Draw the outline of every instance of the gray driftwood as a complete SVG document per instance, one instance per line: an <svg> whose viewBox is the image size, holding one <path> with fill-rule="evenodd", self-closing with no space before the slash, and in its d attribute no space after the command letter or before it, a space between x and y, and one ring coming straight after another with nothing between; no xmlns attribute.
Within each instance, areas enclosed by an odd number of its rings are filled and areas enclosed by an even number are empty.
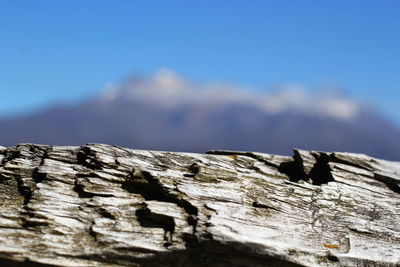
<svg viewBox="0 0 400 267"><path fill-rule="evenodd" d="M294 157L289 157L247 152L211 151L206 154L179 153L132 150L114 146L92 144L80 147L58 147L26 144L8 148L0 147L0 266L280 266L400 266L400 163L384 161L358 154L314 152L295 150Z"/></svg>

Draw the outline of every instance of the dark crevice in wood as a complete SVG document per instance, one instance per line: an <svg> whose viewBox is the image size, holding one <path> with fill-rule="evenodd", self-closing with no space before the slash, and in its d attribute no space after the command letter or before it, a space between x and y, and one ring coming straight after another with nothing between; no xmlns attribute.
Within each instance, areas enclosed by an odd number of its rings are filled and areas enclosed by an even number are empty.
<svg viewBox="0 0 400 267"><path fill-rule="evenodd" d="M357 164L356 162L352 162L348 160L338 158L335 154L336 153L331 153L330 158L329 156L329 161L332 162L338 163L361 169L369 171L373 171L374 170L369 164L364 161L361 163ZM370 162L373 162L373 159L370 159Z"/></svg>
<svg viewBox="0 0 400 267"><path fill-rule="evenodd" d="M51 146L41 147L42 146L31 145L29 149L29 150L32 154L36 154L40 156L41 159L40 160L39 166L43 166L44 164L45 159L49 158L48 157L48 154L51 152L52 148Z"/></svg>
<svg viewBox="0 0 400 267"><path fill-rule="evenodd" d="M115 216L105 209L104 208L100 208L97 210L100 215L106 218L113 220L117 219L116 218Z"/></svg>
<svg viewBox="0 0 400 267"><path fill-rule="evenodd" d="M16 178L17 188L18 191L20 195L22 195L24 198L24 200L23 203L25 207L29 202L31 199L33 193L31 188L28 186L23 185L22 177L17 176Z"/></svg>
<svg viewBox="0 0 400 267"><path fill-rule="evenodd" d="M98 237L96 232L95 232L93 228L94 224L94 222L92 221L90 226L88 230L89 237L90 235L96 243L98 241Z"/></svg>
<svg viewBox="0 0 400 267"><path fill-rule="evenodd" d="M271 209L276 211L280 211L277 208L267 205L260 203L256 201L255 200L252 204L252 206L256 208Z"/></svg>
<svg viewBox="0 0 400 267"><path fill-rule="evenodd" d="M322 154L323 155L315 156L317 161L316 162L311 170L309 175L314 185L319 185L326 184L329 182L334 181L329 164L329 158L326 156Z"/></svg>
<svg viewBox="0 0 400 267"><path fill-rule="evenodd" d="M0 259L0 266L9 267L55 267L55 265L45 264L32 261L27 259L22 261L9 259L1 258Z"/></svg>
<svg viewBox="0 0 400 267"><path fill-rule="evenodd" d="M335 262L339 262L339 261L338 257L335 256L331 254L329 254L328 256L327 254L327 259L330 261Z"/></svg>
<svg viewBox="0 0 400 267"><path fill-rule="evenodd" d="M29 208L30 207L25 207L25 208L22 212L21 210L21 214L23 217L21 218L22 222L22 227L27 228L25 229L34 228L40 226L47 226L50 224L46 221L42 221L39 219L46 219L42 216L38 215L33 212L35 211Z"/></svg>
<svg viewBox="0 0 400 267"><path fill-rule="evenodd" d="M81 198L91 198L95 196L94 194L90 193L84 191L84 186L78 183L78 180L76 180L73 189L77 194L78 192L78 196Z"/></svg>
<svg viewBox="0 0 400 267"><path fill-rule="evenodd" d="M46 174L39 172L39 167L35 167L32 171L30 175L32 179L28 178L26 183L23 179L29 177L25 177L18 175L15 176L18 191L24 198L23 204L25 209L28 204L29 203L36 188L36 184L43 182L44 179L46 179ZM44 163L44 161L47 157L47 151L52 147L42 147L34 145L30 145L29 151L34 154L36 153L40 160L39 166L42 166ZM22 154L18 150L12 152L8 158L7 161L14 159ZM23 147L22 146L17 146L17 149ZM30 180L31 184L28 184Z"/></svg>
<svg viewBox="0 0 400 267"><path fill-rule="evenodd" d="M170 232L168 233L173 234L176 226L173 217L161 214L157 214L152 212L145 206L136 210L135 214L137 217L139 222L142 227L151 228L160 228L164 229L165 232Z"/></svg>
<svg viewBox="0 0 400 267"><path fill-rule="evenodd" d="M298 164L296 161L292 161L290 162L285 162L281 163L278 167L278 171L288 176L290 181L293 182L299 182L300 180L307 181L309 180L309 178L302 168L299 168Z"/></svg>
<svg viewBox="0 0 400 267"><path fill-rule="evenodd" d="M191 173L189 174L184 175L186 174L183 175L186 177L194 177L199 173L200 169L199 165L196 163L194 163L190 165L189 168L188 168Z"/></svg>
<svg viewBox="0 0 400 267"><path fill-rule="evenodd" d="M35 168L32 173L32 178L35 182L36 183L41 183L46 179L46 175L45 173L41 173L39 170L39 168Z"/></svg>
<svg viewBox="0 0 400 267"><path fill-rule="evenodd" d="M85 191L85 187L84 185L79 183L78 179L76 179L73 189L78 195L81 198L92 198L96 196L103 197L111 197L114 195L110 194L104 193L105 194L95 193Z"/></svg>
<svg viewBox="0 0 400 267"><path fill-rule="evenodd" d="M149 172L145 171L141 171L139 175L133 175L132 177L122 184L122 188L131 193L138 194L142 195L146 200L155 200L159 201L164 202L174 203L181 207L190 215L198 215L198 209L189 202L176 194L171 193L160 184L157 178L153 177Z"/></svg>
<svg viewBox="0 0 400 267"><path fill-rule="evenodd" d="M276 168L278 167L277 165L270 162L266 160L252 152L231 151L226 151L212 150L211 151L207 151L206 154L216 155L233 156L244 156L249 157L263 163L268 166Z"/></svg>
<svg viewBox="0 0 400 267"><path fill-rule="evenodd" d="M83 146L77 154L77 163L90 169L97 170L101 169L102 168L102 164L96 159L96 153L89 148L91 147Z"/></svg>
<svg viewBox="0 0 400 267"><path fill-rule="evenodd" d="M4 157L2 161L1 160L2 165L3 165L8 162L19 157L20 155L20 151L16 150L16 148L12 148L14 149L8 149L4 152L3 153Z"/></svg>
<svg viewBox="0 0 400 267"><path fill-rule="evenodd" d="M400 186L394 182L392 182L382 178L381 176L375 174L375 179L383 183L391 190L396 193L400 194Z"/></svg>
<svg viewBox="0 0 400 267"><path fill-rule="evenodd" d="M174 203L185 210L187 214L187 221L189 225L193 227L193 234L192 238L195 238L194 235L196 233L198 209L194 206L188 201L179 196L175 193L171 193L165 188L162 185L156 177L152 176L149 172L141 171L136 175L134 169L132 172L132 177L122 184L122 188L131 193L138 194L142 195L145 200L154 200L162 202Z"/></svg>
<svg viewBox="0 0 400 267"><path fill-rule="evenodd" d="M307 181L311 180L313 185L322 185L334 180L329 163L329 157L323 154L318 155L314 155L316 162L313 166L308 175L304 170L304 164L303 160L299 154L295 153L293 157L293 161L289 162L284 162L279 165L278 170L288 176L291 182Z"/></svg>

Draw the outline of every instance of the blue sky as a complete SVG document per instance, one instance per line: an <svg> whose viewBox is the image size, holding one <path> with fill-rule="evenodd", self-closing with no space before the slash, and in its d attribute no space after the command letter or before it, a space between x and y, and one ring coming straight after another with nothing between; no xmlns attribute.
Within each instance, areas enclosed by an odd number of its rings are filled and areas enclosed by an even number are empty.
<svg viewBox="0 0 400 267"><path fill-rule="evenodd" d="M0 0L0 117L45 107L52 102L69 102L93 95L108 82L116 82L132 73L151 73L161 68L167 68L196 81L226 81L265 90L281 85L296 84L311 88L334 86L342 88L354 99L370 104L388 113L400 126L400 1L323 0L229 1L198 1L62 0L56 1L46 0Z"/></svg>

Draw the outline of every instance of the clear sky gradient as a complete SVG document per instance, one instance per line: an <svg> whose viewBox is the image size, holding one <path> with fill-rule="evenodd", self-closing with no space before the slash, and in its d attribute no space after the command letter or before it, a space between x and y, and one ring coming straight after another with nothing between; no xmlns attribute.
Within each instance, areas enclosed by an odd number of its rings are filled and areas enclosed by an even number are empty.
<svg viewBox="0 0 400 267"><path fill-rule="evenodd" d="M388 114L400 125L400 0L337 0L333 1L323 0L261 0L166 1L100 0L0 0L0 117L40 108L54 102L69 102L93 95L108 82L116 82L132 73L151 73L161 68L168 68L191 79L199 81L228 81L264 90L280 85L296 84L311 88L332 85L343 88L356 100L372 104Z"/></svg>

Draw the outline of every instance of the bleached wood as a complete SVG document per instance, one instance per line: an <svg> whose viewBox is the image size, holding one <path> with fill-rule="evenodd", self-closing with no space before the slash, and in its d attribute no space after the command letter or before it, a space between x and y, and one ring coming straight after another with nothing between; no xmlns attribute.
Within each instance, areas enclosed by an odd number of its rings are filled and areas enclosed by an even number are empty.
<svg viewBox="0 0 400 267"><path fill-rule="evenodd" d="M375 159L364 155L345 153L330 153L296 150L293 158L252 152L211 151L207 154L199 154L133 150L109 145L91 144L80 147L64 147L24 144L16 147L0 148L0 266L269 266L400 266L400 163Z"/></svg>

